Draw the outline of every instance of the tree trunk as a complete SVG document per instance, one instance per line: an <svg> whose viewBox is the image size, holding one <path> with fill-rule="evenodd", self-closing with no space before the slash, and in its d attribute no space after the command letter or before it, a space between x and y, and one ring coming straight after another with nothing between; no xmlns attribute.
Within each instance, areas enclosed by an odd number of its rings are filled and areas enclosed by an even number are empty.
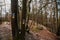
<svg viewBox="0 0 60 40"><path fill-rule="evenodd" d="M17 19L18 9L18 0L11 0L11 9L12 13L11 22L12 30L13 40L18 40L19 39L18 34L19 36L18 29L18 25L17 21L18 23Z"/></svg>
<svg viewBox="0 0 60 40"><path fill-rule="evenodd" d="M25 27L26 19L27 7L27 0L23 0L22 3L23 1L22 6L23 4L22 9L22 15L21 26L21 40L25 40Z"/></svg>

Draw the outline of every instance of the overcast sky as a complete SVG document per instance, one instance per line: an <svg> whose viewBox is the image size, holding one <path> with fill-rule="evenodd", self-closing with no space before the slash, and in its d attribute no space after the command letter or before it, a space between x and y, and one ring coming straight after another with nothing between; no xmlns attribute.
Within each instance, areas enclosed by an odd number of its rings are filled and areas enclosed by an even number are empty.
<svg viewBox="0 0 60 40"><path fill-rule="evenodd" d="M0 2L3 2L1 3L0 4L1 5L3 5L2 7L2 14L5 14L5 11L6 11L7 13L10 8L10 2L11 4L10 0L4 0L0 0ZM4 3L4 1L6 2ZM4 4L6 4L5 6ZM5 9L6 9L6 10L5 10Z"/></svg>
<svg viewBox="0 0 60 40"><path fill-rule="evenodd" d="M0 0L0 5L2 5L4 5L2 7L2 17L5 16L6 12L9 12L10 8L11 0ZM1 10L1 6L0 6L0 10ZM1 11L0 11L0 12L1 12Z"/></svg>
<svg viewBox="0 0 60 40"><path fill-rule="evenodd" d="M8 12L10 8L11 0L5 0L0 0L0 2L3 2L4 5L4 1L5 1L6 5L4 6L3 6L2 10L2 14L5 14L5 11L7 12ZM5 10L5 6L6 6L6 10ZM58 6L59 7L60 9L60 6ZM36 0L38 1L40 0ZM60 1L60 0L57 0L59 1ZM0 4L1 6L1 3ZM31 6L32 6L32 5L31 4ZM38 6L39 6L39 5L38 4Z"/></svg>

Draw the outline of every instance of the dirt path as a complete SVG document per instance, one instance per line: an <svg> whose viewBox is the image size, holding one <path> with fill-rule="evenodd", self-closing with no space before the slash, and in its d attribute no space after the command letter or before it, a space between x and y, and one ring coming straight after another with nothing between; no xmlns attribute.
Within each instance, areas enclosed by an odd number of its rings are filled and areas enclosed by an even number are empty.
<svg viewBox="0 0 60 40"><path fill-rule="evenodd" d="M42 25L38 24L40 25L37 25L41 28L42 27L44 28L41 30L36 31L38 32L34 32L37 30L35 29L33 28L36 27L37 27L36 22L35 25L31 25L31 27L33 27L32 29L30 29L30 33L26 33L25 40L58 40L56 35L48 31L47 28ZM11 24L8 25L4 23L1 25L0 26L0 40L12 40L8 38L12 37L11 36ZM35 30L33 31L32 32L33 29ZM30 26L30 24L28 25Z"/></svg>
<svg viewBox="0 0 60 40"><path fill-rule="evenodd" d="M3 23L0 25L0 40L12 40L12 36L11 25L10 25Z"/></svg>
<svg viewBox="0 0 60 40"><path fill-rule="evenodd" d="M33 22L30 20L29 20L30 32L32 34L26 34L26 40L59 40L56 38L58 38L55 34L48 31L46 27L40 24L37 25L37 23ZM41 28L42 27L44 29L38 30L36 33L36 27Z"/></svg>
<svg viewBox="0 0 60 40"><path fill-rule="evenodd" d="M26 33L26 40L58 40L56 35L52 33L47 30L40 30L42 31L35 33L37 32L30 32L31 34Z"/></svg>

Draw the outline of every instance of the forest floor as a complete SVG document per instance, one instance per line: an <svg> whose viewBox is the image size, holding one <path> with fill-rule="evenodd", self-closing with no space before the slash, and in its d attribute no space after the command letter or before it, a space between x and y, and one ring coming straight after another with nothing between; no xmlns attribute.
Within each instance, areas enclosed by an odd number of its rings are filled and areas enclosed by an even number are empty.
<svg viewBox="0 0 60 40"><path fill-rule="evenodd" d="M57 38L56 34L53 33L49 31L48 30L46 27L40 24L36 25L38 24L34 22L33 23L30 19L29 23L30 29L30 33L26 33L26 40L58 40L58 36ZM38 28L37 29L37 27L38 27Z"/></svg>
<svg viewBox="0 0 60 40"><path fill-rule="evenodd" d="M37 26L36 22L35 24L33 23L31 24L32 21L29 21L30 30L29 33L26 32L25 40L59 40L57 39L58 37L53 33L49 32L45 26L38 24L38 26L40 27L36 28ZM0 40L11 40L12 34L12 30L11 32L12 28L11 30L11 24L9 22L5 23L7 22L3 22L0 26ZM40 29L39 30L39 28L40 28Z"/></svg>
<svg viewBox="0 0 60 40"><path fill-rule="evenodd" d="M12 35L11 26L9 22L3 22L0 26L0 40L12 40Z"/></svg>

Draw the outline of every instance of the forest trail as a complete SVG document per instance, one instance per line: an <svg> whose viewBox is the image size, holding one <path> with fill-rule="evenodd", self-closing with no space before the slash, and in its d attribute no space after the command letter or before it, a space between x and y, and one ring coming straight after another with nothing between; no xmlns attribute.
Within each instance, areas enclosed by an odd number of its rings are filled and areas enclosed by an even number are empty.
<svg viewBox="0 0 60 40"><path fill-rule="evenodd" d="M0 26L0 40L12 40L12 34L11 25L10 24L9 22L3 22ZM8 25L7 23L9 23Z"/></svg>
<svg viewBox="0 0 60 40"><path fill-rule="evenodd" d="M59 38L55 35L57 34L52 33L49 31L48 30L46 27L40 24L38 24L38 28L35 27L37 27L37 23L35 22L34 24L30 19L29 21L30 30L30 34L28 33L26 33L26 40L59 40L56 38ZM39 30L39 28L40 28L40 29Z"/></svg>
<svg viewBox="0 0 60 40"><path fill-rule="evenodd" d="M46 27L40 24L38 24L39 27L37 28L36 29L37 25L37 23L33 24L33 22L31 26L31 23L29 23L30 28L30 32L29 30L30 33L26 33L25 40L57 40L57 36L53 33L49 32ZM11 24L9 23L5 24L7 23L4 23L0 25L0 34L1 36L0 37L2 40L9 40L7 39L8 35L10 38L12 34L11 31L12 33L11 28ZM30 22L32 21L28 21ZM39 28L40 28L40 29L39 30ZM2 37L3 38L1 38L1 37Z"/></svg>

